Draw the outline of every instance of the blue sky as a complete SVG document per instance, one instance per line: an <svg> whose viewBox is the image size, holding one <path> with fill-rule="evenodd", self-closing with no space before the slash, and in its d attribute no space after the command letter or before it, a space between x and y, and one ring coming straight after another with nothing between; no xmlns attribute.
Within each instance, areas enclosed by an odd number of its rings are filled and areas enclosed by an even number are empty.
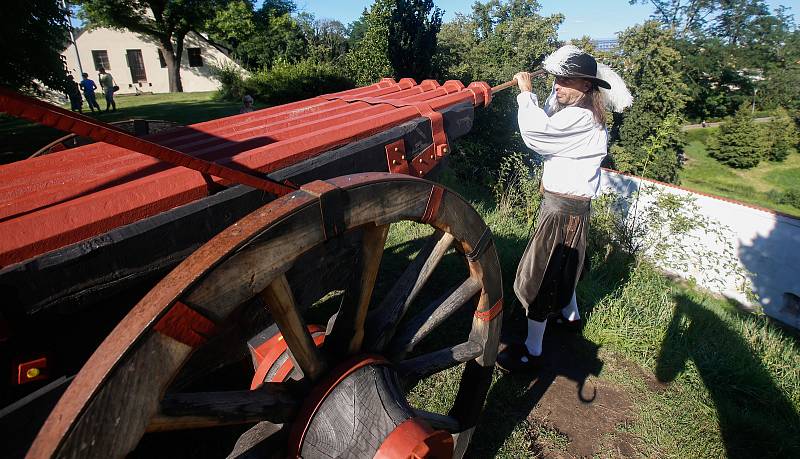
<svg viewBox="0 0 800 459"><path fill-rule="evenodd" d="M541 0L542 8L541 14L547 15L559 12L565 14L565 20L559 30L559 38L563 40L588 35L594 38L613 38L615 33L635 24L643 22L650 16L652 9L649 5L630 5L628 0L567 0L563 1ZM333 1L315 0L295 0L299 9L313 14L318 18L329 18L338 20L346 24L359 17L364 8L372 4L371 0L337 0ZM470 11L473 0L435 0L435 4L445 11L444 21L450 20L458 12L465 13ZM800 0L767 0L768 4L773 8L780 4L791 7L796 18L800 7Z"/></svg>

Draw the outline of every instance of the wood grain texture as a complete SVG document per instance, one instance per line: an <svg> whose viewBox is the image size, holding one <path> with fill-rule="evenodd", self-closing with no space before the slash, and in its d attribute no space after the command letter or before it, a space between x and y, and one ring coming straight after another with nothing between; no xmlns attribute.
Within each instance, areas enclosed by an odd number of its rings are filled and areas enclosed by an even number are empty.
<svg viewBox="0 0 800 459"><path fill-rule="evenodd" d="M277 424L285 423L293 418L298 408L298 402L282 385L268 383L255 390L167 394L161 402L159 413L152 418L147 428L148 432L196 428L267 421Z"/></svg>
<svg viewBox="0 0 800 459"><path fill-rule="evenodd" d="M468 341L452 347L436 351L407 360L402 361L397 364L398 371L401 375L409 380L418 380L451 368L461 363L467 362L476 358L482 354L483 348L481 344L470 341Z"/></svg>
<svg viewBox="0 0 800 459"><path fill-rule="evenodd" d="M393 337L397 324L406 312L444 255L453 243L453 236L438 230L429 237L422 249L403 272L379 306L370 313L368 330L370 334L367 343L368 348L377 351L381 351Z"/></svg>
<svg viewBox="0 0 800 459"><path fill-rule="evenodd" d="M333 355L352 355L361 350L364 334L364 326L380 264L389 227L388 223L380 226L369 225L364 229L362 242L356 269L342 298L342 302L332 329L325 341L324 350Z"/></svg>
<svg viewBox="0 0 800 459"><path fill-rule="evenodd" d="M295 367L300 369L306 377L313 381L317 381L327 368L328 364L314 343L305 323L296 306L292 292L285 275L281 275L270 284L260 295L271 312L289 348L291 357Z"/></svg>
<svg viewBox="0 0 800 459"><path fill-rule="evenodd" d="M410 351L436 328L477 294L481 289L481 283L474 279L468 278L458 286L450 291L444 298L438 299L412 317L404 324L404 328L395 336L388 348L388 353L396 359L401 358Z"/></svg>

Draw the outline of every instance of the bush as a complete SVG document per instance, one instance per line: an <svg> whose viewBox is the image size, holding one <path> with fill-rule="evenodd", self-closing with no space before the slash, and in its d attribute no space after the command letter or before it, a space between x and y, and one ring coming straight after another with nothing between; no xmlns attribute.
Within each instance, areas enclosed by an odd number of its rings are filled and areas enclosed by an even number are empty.
<svg viewBox="0 0 800 459"><path fill-rule="evenodd" d="M744 103L733 117L728 119L720 126L718 134L715 140L708 144L710 156L731 167L738 168L751 168L756 166L762 157L765 145L761 130L756 128L751 118L749 107Z"/></svg>
<svg viewBox="0 0 800 459"><path fill-rule="evenodd" d="M525 162L525 157L523 153L515 152L501 160L497 177L493 187L493 192L498 210L502 215L509 215L526 222L527 227L532 224L539 207L542 196L540 191L541 175L541 167L532 167Z"/></svg>
<svg viewBox="0 0 800 459"><path fill-rule="evenodd" d="M353 81L345 75L341 69L330 63L305 60L295 64L279 61L269 70L263 69L253 74L250 78L246 79L238 72L229 68L218 69L216 74L221 83L220 96L224 98L237 100L248 94L269 105L276 105L309 98L322 94L344 90L354 87Z"/></svg>
<svg viewBox="0 0 800 459"><path fill-rule="evenodd" d="M230 65L214 69L214 75L220 83L220 87L218 94L221 99L228 100L240 100L248 92L246 87L244 74L234 66Z"/></svg>
<svg viewBox="0 0 800 459"><path fill-rule="evenodd" d="M268 104L280 104L308 98L327 93L340 91L354 87L353 81L345 75L341 69L330 63L320 62L313 62L308 59L295 64L278 61L270 70L263 70L256 73L248 81L248 85L254 96Z"/></svg>
<svg viewBox="0 0 800 459"><path fill-rule="evenodd" d="M763 127L764 140L766 144L765 156L766 160L779 162L784 161L789 154L791 149L797 142L797 132L795 125L788 112L782 108L778 108L773 114L773 119Z"/></svg>
<svg viewBox="0 0 800 459"><path fill-rule="evenodd" d="M800 190L792 189L782 192L773 190L768 193L768 197L773 201L779 204L790 205L799 209L800 209Z"/></svg>

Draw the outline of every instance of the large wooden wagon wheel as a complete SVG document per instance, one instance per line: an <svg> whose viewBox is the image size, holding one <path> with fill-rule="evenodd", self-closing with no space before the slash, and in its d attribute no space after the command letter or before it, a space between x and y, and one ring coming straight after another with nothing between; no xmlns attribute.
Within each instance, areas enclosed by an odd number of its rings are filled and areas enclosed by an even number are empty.
<svg viewBox="0 0 800 459"><path fill-rule="evenodd" d="M489 230L474 209L458 195L431 182L402 175L369 173L314 182L253 212L197 250L141 300L94 353L61 398L32 445L27 457L119 457L131 452L146 432L238 423L256 424L238 440L234 456L276 453L284 457L434 457L463 456L487 395L497 350L502 312L502 290L498 260ZM252 390L189 393L175 390L176 383L191 365L184 364L217 337L229 317L254 301L266 306L290 351L290 364L256 362L257 371ZM308 327L285 275L304 253L355 231L362 231L360 254L337 313L328 322L324 342L319 328ZM432 225L437 230L378 305L370 302L389 226L403 219ZM410 407L398 381L416 381L464 363L455 401L447 413L429 413ZM450 246L467 259L469 276L437 301L413 315L408 308ZM452 347L408 357L417 344L463 306L473 310L468 340ZM291 373L277 378L273 369L289 364ZM269 439L288 432L279 445Z"/></svg>

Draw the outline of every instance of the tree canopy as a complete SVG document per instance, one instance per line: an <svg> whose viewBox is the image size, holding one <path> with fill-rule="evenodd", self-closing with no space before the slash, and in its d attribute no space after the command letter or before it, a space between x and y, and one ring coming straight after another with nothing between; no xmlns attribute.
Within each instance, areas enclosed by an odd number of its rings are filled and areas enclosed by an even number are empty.
<svg viewBox="0 0 800 459"><path fill-rule="evenodd" d="M27 92L39 92L43 89L41 85L62 91L67 89L68 80L65 65L60 55L69 42L67 12L61 8L60 3L53 0L29 0L4 3L4 12L7 18L4 27L0 28L0 39L3 45L0 49L0 59L3 63L0 73L0 85Z"/></svg>

